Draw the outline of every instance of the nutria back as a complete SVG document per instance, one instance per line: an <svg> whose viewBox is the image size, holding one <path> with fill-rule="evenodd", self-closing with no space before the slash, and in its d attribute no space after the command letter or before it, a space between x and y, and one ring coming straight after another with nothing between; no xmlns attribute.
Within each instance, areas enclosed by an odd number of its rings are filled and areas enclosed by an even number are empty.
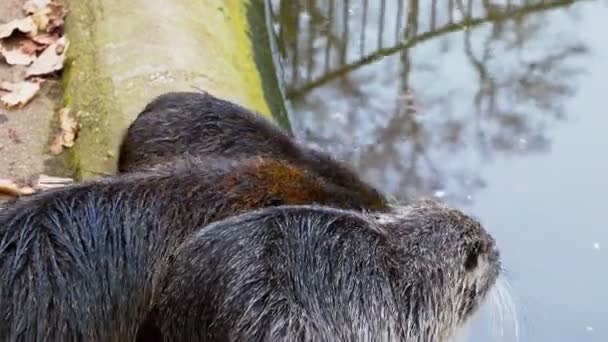
<svg viewBox="0 0 608 342"><path fill-rule="evenodd" d="M286 132L260 115L228 101L223 100L206 93L186 92L176 92L162 95L151 101L127 130L120 149L118 170L123 173L170 166L178 160L193 157L203 158L216 157L239 159L259 156L286 161L300 167L303 171L317 174L327 182L342 187L347 187L362 200L366 200L369 208L381 209L386 207L386 200L375 188L363 181L359 177L350 167L326 154L298 143Z"/></svg>
<svg viewBox="0 0 608 342"><path fill-rule="evenodd" d="M444 341L474 313L497 278L499 271L498 253L493 240L477 222L461 212L430 201L424 201L408 207L395 207L391 213L372 214L313 206L297 206L269 208L229 218L201 228L175 251L168 269L155 318L164 340L177 341L196 340L221 341Z"/></svg>
<svg viewBox="0 0 608 342"><path fill-rule="evenodd" d="M169 254L197 228L224 218L264 207L285 204L317 203L340 207L358 207L347 194L326 185L316 176L302 172L286 162L261 158L238 160L217 158L200 161L192 159L178 163L171 169L129 174L48 191L25 198L0 211L0 339L33 341L58 340L133 340L157 295L159 274ZM293 181L278 183L274 177L277 172Z"/></svg>

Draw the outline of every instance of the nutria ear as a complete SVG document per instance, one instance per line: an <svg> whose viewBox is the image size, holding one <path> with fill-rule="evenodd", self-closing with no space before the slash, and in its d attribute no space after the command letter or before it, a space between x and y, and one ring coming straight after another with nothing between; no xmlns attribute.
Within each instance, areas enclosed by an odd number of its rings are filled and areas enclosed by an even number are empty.
<svg viewBox="0 0 608 342"><path fill-rule="evenodd" d="M282 198L278 197L272 197L266 201L265 206L270 207L275 206L279 206L284 204L284 200Z"/></svg>

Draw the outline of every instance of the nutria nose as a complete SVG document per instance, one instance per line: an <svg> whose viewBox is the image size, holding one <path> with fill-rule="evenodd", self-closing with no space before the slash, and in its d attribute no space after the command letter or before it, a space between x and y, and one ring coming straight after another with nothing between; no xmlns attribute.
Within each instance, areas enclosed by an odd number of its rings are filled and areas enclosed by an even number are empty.
<svg viewBox="0 0 608 342"><path fill-rule="evenodd" d="M470 271L476 269L481 259L482 259L494 266L498 266L499 260L499 252L493 238L481 228L482 230L480 236L472 242L468 244L464 264L465 270Z"/></svg>

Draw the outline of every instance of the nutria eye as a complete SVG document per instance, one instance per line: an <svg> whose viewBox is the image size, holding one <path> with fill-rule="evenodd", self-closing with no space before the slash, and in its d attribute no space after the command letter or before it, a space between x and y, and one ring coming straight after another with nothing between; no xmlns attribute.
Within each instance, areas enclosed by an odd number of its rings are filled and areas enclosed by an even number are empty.
<svg viewBox="0 0 608 342"><path fill-rule="evenodd" d="M465 270L470 271L477 267L478 263L479 254L481 249L481 245L478 241L471 246L470 250L469 250L464 263Z"/></svg>
<svg viewBox="0 0 608 342"><path fill-rule="evenodd" d="M283 204L284 202L282 198L275 197L270 199L269 199L266 204L266 206L279 206Z"/></svg>

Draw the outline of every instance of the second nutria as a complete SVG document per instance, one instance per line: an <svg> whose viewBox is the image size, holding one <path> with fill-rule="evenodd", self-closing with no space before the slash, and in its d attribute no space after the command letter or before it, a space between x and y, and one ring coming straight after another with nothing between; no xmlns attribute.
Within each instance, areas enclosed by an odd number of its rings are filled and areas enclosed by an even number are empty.
<svg viewBox="0 0 608 342"><path fill-rule="evenodd" d="M218 156L236 159L260 156L283 160L297 166L306 172L312 172L323 178L326 182L350 189L370 209L385 209L387 202L383 195L370 185L360 179L358 175L345 164L336 160L327 154L298 143L286 132L260 115L228 101L223 100L206 93L186 92L175 92L161 95L150 102L131 125L126 133L120 149L118 169L122 173L151 169L170 165L178 160L191 157L209 157Z"/></svg>
<svg viewBox="0 0 608 342"><path fill-rule="evenodd" d="M360 208L357 196L352 196L348 189L329 184L313 173L307 173L285 161L259 157L240 160L218 158L201 161L192 158L176 162L172 168L124 175L47 191L21 199L0 211L0 337L1 341L61 341L84 340L107 341L132 341L157 297L160 273L167 261L167 256L197 228L229 216L269 206L316 203L347 208Z"/></svg>
<svg viewBox="0 0 608 342"><path fill-rule="evenodd" d="M154 318L164 341L362 341L402 341L417 342L444 341L475 312L499 274L499 256L493 240L480 224L461 212L432 201L422 201L410 206L393 208L392 212L376 214L314 206L287 206L263 209L223 220L201 228L173 253Z"/></svg>

